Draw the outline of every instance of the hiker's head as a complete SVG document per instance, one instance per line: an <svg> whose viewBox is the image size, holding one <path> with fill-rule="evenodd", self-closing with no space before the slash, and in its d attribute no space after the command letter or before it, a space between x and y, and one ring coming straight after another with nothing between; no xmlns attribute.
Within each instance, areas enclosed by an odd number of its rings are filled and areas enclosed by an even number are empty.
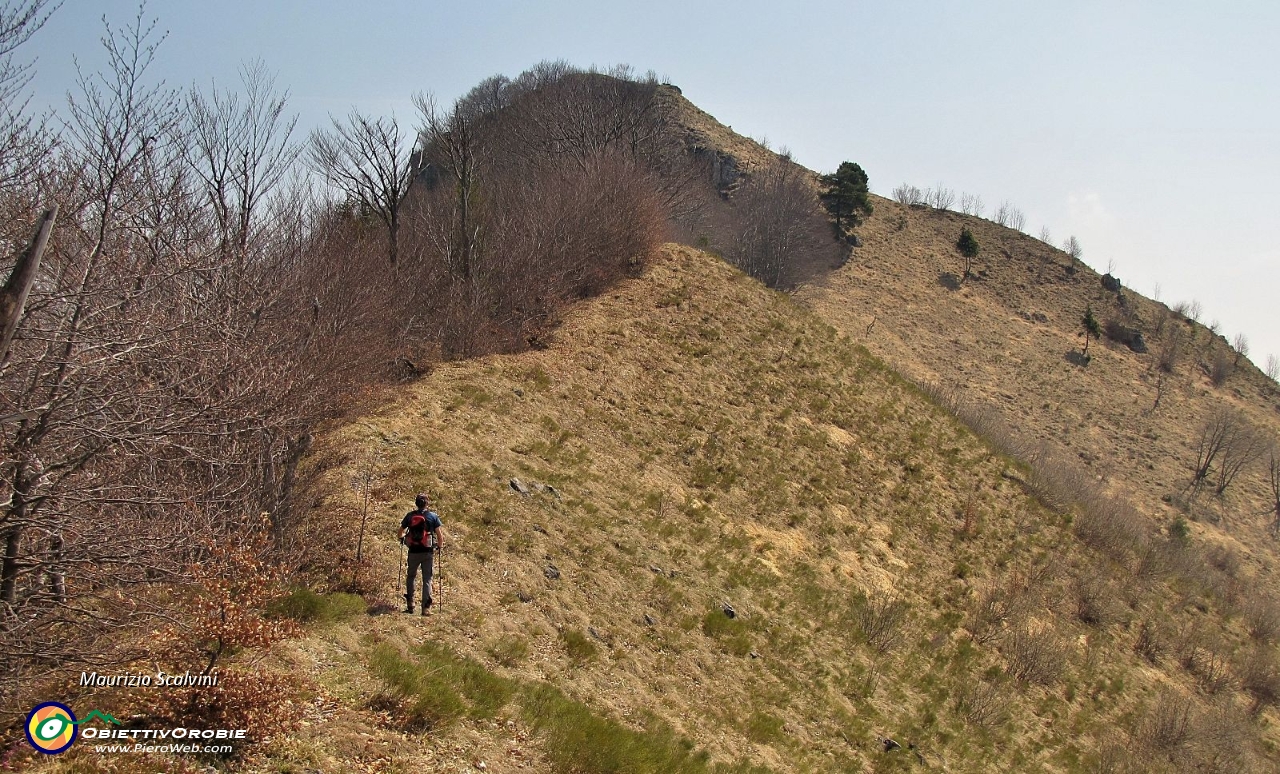
<svg viewBox="0 0 1280 774"><path fill-rule="evenodd" d="M423 493L419 493L415 499L415 504L417 508L421 509L426 507L428 503L428 498L427 494Z"/></svg>

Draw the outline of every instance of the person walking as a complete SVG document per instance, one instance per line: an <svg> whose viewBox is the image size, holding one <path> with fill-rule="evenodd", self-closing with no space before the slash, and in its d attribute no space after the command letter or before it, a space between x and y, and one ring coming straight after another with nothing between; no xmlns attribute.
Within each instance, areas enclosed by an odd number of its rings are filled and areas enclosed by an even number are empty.
<svg viewBox="0 0 1280 774"><path fill-rule="evenodd" d="M429 499L427 494L421 493L415 497L415 509L406 514L400 528L400 541L408 547L406 589L404 597L406 602L406 613L414 613L414 601L415 581L420 567L422 572L421 615L426 615L433 602L431 592L434 551L443 549L442 524L438 515L428 509Z"/></svg>

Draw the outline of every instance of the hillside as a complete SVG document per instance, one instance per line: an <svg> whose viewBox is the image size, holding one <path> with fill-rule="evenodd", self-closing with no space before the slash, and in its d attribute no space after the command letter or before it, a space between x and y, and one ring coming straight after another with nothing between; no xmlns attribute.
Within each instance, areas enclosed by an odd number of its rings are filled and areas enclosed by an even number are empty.
<svg viewBox="0 0 1280 774"><path fill-rule="evenodd" d="M15 739L2 763L49 771L492 772L761 772L770 771L1267 772L1280 760L1280 606L1267 495L1256 461L1221 495L1186 490L1202 424L1226 406L1263 437L1277 436L1277 386L1205 328L1134 292L1106 290L1097 274L1054 248L988 221L879 199L847 263L814 197L811 173L724 127L668 88L622 86L622 96L657 88L680 135L659 137L646 175L701 181L683 221L667 209L668 226L708 250L668 243L646 262L660 232L658 200L641 190L609 196L616 166L592 166L573 216L541 230L563 202L516 185L503 201L535 205L477 246L502 259L478 304L470 275L394 273L424 296L473 314L417 316L400 382L351 381L349 407L291 443L289 520L256 509L188 568L195 584L157 589L165 614L140 633L162 655L184 647L228 675L219 691L173 694L75 689L73 669L60 667L58 691L137 724L169 720L254 728L256 741L229 759L97 754L84 742L58 758L40 758ZM402 557L394 532L416 491L429 491L447 526L440 605L426 618L399 613ZM1089 306L1101 322L1141 329L1151 354L1103 339L1080 356L1080 317ZM313 317L354 298L378 310L376 273L352 262ZM356 322L337 346L317 344L335 363L378 356L376 329ZM954 245L961 228L970 228L983 249L969 278ZM448 212L456 186L423 187L422 216ZM728 264L734 260L782 288L821 270L824 279L785 295ZM511 256L544 256L540 240L574 249L539 265ZM278 542L283 573L255 553L267 539ZM145 655L119 656L132 669L172 668ZM522 126L509 106L489 115L497 127ZM349 399L338 381L314 401ZM522 111L548 95L522 91ZM511 182L524 180L520 166L499 167ZM610 82L597 74L561 84Z"/></svg>
<svg viewBox="0 0 1280 774"><path fill-rule="evenodd" d="M529 692L554 685L594 719L645 732L647 745L683 751L679 738L728 770L823 771L843 770L1072 771L1136 761L1138 749L1168 763L1149 770L1250 770L1261 765L1267 720L1255 740L1244 692L1203 693L1193 672L1158 670L1132 647L1144 622L1169 632L1167 661L1177 659L1175 635L1222 619L1218 600L1179 577L1124 581L1125 568L1080 546L1066 520L1026 495L1023 473L870 356L798 306L702 253L673 246L645 276L575 310L545 351L443 366L377 414L330 439L351 457L346 474L371 450L385 458L377 527L388 606L396 553L385 539L414 489L436 494L450 531L444 610L424 623L393 613L325 631L289 650L286 663L317 678L373 739L357 745L324 727L278 747L270 757L321 770L341 770L347 757L387 748L393 766L443 771L484 760L489 771L674 770L646 745L577 749L569 739L586 718L564 708L554 721L541 716ZM425 667L438 663L440 644L487 675L514 682L509 705L485 706L483 689L427 731L384 661L426 647ZM1172 742L1150 729L1181 709L1187 728ZM1174 585L1186 592L1186 609L1163 609ZM905 749L885 753L881 737L895 738Z"/></svg>
<svg viewBox="0 0 1280 774"><path fill-rule="evenodd" d="M1262 435L1280 439L1280 389L1246 359L1227 369L1224 382L1216 386L1210 376L1215 360L1231 364L1237 360L1225 338L1126 287L1117 293L1104 289L1099 274L1065 253L1028 236L983 219L876 198L876 210L859 232L864 245L846 266L798 295L823 318L914 380L952 386L967 399L996 411L1028 445L1038 445L1082 468L1164 527L1181 517L1197 522L1196 533L1228 547L1238 558L1271 576L1277 563L1261 460L1247 469L1222 497L1202 494L1189 503L1186 488L1192 476L1201 428L1223 407L1240 412ZM1091 361L1084 367L1077 356L1083 343L1081 317L1090 306L1100 322L1116 321L1142 332L1150 352L1141 354L1105 337L1090 347ZM982 248L969 281L958 282L964 265L955 244L962 228L970 228ZM1171 360L1172 373L1160 367L1163 358Z"/></svg>
<svg viewBox="0 0 1280 774"><path fill-rule="evenodd" d="M1124 569L1075 540L1070 518L1033 500L1027 471L997 453L879 361L798 305L697 250L670 245L645 275L573 310L546 349L444 365L401 391L383 409L317 442L343 461L327 473L349 494L320 508L359 508L361 469L377 458L370 537L375 553L369 614L351 608L272 650L265 663L301 684L274 737L240 765L254 771L492 771L1123 771L1145 759L1153 771L1258 771L1275 743L1272 709L1251 720L1247 694L1228 687L1205 695L1192 674L1157 669L1132 647L1144 620L1170 633L1223 624L1217 598L1175 574L1121 581ZM397 546L390 537L414 490L432 492L448 529L443 605L425 620L396 613ZM1172 584L1184 590L1185 608L1163 604ZM74 752L55 769L77 770Z"/></svg>

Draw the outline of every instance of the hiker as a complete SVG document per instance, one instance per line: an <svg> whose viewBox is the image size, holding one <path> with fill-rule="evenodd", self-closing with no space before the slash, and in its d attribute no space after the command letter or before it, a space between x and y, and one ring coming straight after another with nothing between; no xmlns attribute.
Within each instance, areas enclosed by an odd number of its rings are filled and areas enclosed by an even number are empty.
<svg viewBox="0 0 1280 774"><path fill-rule="evenodd" d="M434 549L443 549L442 526L439 516L428 509L428 496L422 492L415 497L415 509L409 512L402 521L399 540L408 547L407 572L407 581L405 597L407 613L413 613L415 579L420 567L422 570L423 582L421 600L421 614L425 616L433 603L431 592Z"/></svg>

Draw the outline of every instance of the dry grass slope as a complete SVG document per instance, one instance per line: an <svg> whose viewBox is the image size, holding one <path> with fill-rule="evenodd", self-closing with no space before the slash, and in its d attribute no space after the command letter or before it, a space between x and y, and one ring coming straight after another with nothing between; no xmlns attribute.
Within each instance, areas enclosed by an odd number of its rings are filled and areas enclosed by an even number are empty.
<svg viewBox="0 0 1280 774"><path fill-rule="evenodd" d="M279 731L238 764L242 770L279 772L430 771L553 772L960 771L1264 771L1275 750L1274 663L1254 656L1274 640L1223 617L1220 596L1158 568L1136 575L1134 557L1092 551L1076 539L1071 514L1051 511L1026 494L1029 471L999 454L917 389L807 310L701 252L671 245L644 275L574 309L545 350L445 365L399 393L376 413L333 432L319 444L340 459L328 473L349 494L370 454L380 460L374 491L372 615L355 610L348 597L294 596L285 612L311 622L308 635L276 647L265 663L301 682ZM398 551L391 537L414 491L433 492L450 536L442 606L425 620L394 613ZM45 767L76 772L96 759L82 750ZM165 770L163 762L131 759L124 770ZM1171 543L1156 558L1175 564L1183 554ZM886 753L885 736L903 747Z"/></svg>
<svg viewBox="0 0 1280 774"><path fill-rule="evenodd" d="M1171 713L1165 697L1194 678L1171 679L1132 648L1148 584L1113 593L1105 603L1079 584L1112 566L1074 539L1069 518L1045 509L1023 492L1024 471L991 449L908 383L803 308L698 251L674 246L642 277L574 310L547 350L441 366L378 412L326 439L347 461L331 474L346 482L370 452L382 457L375 536L384 604L395 605L396 546L388 539L413 490L434 492L451 536L443 608L425 622L389 613L325 626L276 653L279 666L315 679L302 702L308 722L262 747L250 767L275 771L460 771L484 760L488 771L991 771L1088 771L1139 759L1132 753L1147 728ZM1186 700L1194 715L1151 765L1172 772L1212 759L1205 700ZM1249 730L1222 771L1259 766L1266 740ZM1242 717L1245 699L1225 690L1217 700ZM904 749L885 753L881 737L894 737ZM512 477L531 488L527 496L511 489Z"/></svg>
<svg viewBox="0 0 1280 774"><path fill-rule="evenodd" d="M1215 386L1214 367L1235 361L1226 339L1125 287L1119 295L1103 288L1098 274L1061 251L1028 236L979 218L876 198L876 211L860 231L864 244L849 263L819 287L805 288L798 297L827 321L915 381L943 383L1000 412L1027 442L1072 460L1162 526L1182 517L1201 522L1196 536L1234 551L1239 561L1265 578L1274 578L1276 543L1267 530L1266 491L1260 466L1250 470L1223 497L1203 496L1188 505L1183 491L1194 469L1197 435L1203 424L1223 406L1239 411L1263 433L1280 440L1280 389L1246 359L1218 374L1226 380ZM1091 362L1082 368L1077 359L1083 340L1080 319L1089 305L1103 325L1110 321L1142 329L1151 353L1142 355L1106 338L1090 347ZM954 245L963 227L971 230L982 247L973 277L961 284L964 262ZM1176 348L1172 374L1161 368L1161 359Z"/></svg>

